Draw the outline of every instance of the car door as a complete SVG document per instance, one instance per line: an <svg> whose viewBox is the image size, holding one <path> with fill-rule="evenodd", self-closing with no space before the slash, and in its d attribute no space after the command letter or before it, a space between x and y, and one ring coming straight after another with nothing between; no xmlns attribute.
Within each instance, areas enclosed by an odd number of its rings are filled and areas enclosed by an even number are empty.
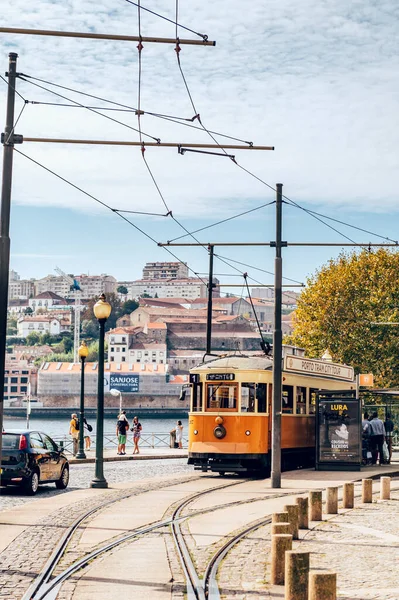
<svg viewBox="0 0 399 600"><path fill-rule="evenodd" d="M30 453L33 459L33 462L39 467L40 473L40 481L47 481L50 477L50 468L49 464L50 460L50 456L48 450L44 447L44 442L39 432L34 431L29 433L30 449Z"/></svg>
<svg viewBox="0 0 399 600"><path fill-rule="evenodd" d="M44 444L49 456L48 465L49 479L53 480L57 480L61 477L62 462L59 451L57 446L50 437L43 433L41 434Z"/></svg>

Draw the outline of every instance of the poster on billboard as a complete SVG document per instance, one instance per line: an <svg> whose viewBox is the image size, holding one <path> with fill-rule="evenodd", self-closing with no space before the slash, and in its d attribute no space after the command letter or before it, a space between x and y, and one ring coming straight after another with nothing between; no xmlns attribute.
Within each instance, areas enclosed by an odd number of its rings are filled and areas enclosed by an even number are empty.
<svg viewBox="0 0 399 600"><path fill-rule="evenodd" d="M104 391L109 393L110 389L115 389L123 393L130 393L139 392L139 374L121 373L106 373L104 376Z"/></svg>
<svg viewBox="0 0 399 600"><path fill-rule="evenodd" d="M359 406L359 401L355 398L342 397L344 398L319 398L317 412L317 463L319 463L321 468L327 465L340 465L347 468L354 467L360 468L361 462L361 420Z"/></svg>

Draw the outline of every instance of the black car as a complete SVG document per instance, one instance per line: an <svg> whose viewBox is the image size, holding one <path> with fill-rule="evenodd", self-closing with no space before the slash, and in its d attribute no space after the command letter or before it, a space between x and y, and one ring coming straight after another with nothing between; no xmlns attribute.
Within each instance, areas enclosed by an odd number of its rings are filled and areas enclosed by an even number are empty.
<svg viewBox="0 0 399 600"><path fill-rule="evenodd" d="M44 483L55 482L57 489L65 489L69 481L69 464L67 458L50 437L42 432L31 430L8 430L3 432L2 436L1 485L21 485L28 495L34 495L37 491L39 484Z"/></svg>

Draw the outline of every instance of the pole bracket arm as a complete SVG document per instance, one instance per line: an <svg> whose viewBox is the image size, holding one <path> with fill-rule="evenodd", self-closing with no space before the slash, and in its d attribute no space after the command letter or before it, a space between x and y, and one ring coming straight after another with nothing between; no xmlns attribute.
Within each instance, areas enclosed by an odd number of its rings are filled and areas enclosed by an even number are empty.
<svg viewBox="0 0 399 600"><path fill-rule="evenodd" d="M23 142L23 136L21 135L15 134L11 132L11 134L10 134L3 132L1 134L1 144L9 146L12 146L16 144L22 144Z"/></svg>
<svg viewBox="0 0 399 600"><path fill-rule="evenodd" d="M288 245L287 241L281 241L280 246L281 247L287 247ZM275 248L276 246L276 241L271 241L270 243L270 247L271 247Z"/></svg>

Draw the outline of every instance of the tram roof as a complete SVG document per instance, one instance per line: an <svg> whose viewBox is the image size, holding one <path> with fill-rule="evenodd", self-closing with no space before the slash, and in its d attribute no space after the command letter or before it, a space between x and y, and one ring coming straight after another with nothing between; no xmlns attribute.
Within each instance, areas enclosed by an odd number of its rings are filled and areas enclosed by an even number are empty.
<svg viewBox="0 0 399 600"><path fill-rule="evenodd" d="M228 368L244 370L272 370L272 357L266 356L264 355L248 357L239 355L234 355L210 360L195 367L194 371L207 371L218 368Z"/></svg>

